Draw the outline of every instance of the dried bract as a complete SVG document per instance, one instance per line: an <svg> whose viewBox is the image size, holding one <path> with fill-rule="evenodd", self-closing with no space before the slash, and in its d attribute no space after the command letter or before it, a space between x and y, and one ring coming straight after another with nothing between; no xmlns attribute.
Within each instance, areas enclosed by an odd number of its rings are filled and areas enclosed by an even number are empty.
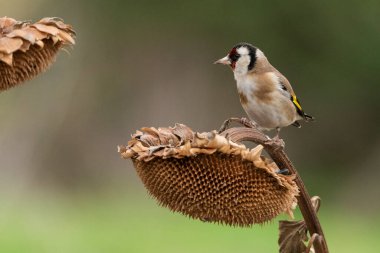
<svg viewBox="0 0 380 253"><path fill-rule="evenodd" d="M263 147L259 145L253 149L248 149L244 145L235 143L214 132L195 133L185 125L178 124L173 128L144 128L133 135L127 146L119 146L119 152L124 159L132 159L138 174L151 195L155 197L160 204L173 210L203 221L215 222L238 226L248 226L269 221L281 213L285 212L292 215L292 206L296 201L298 190L292 176L287 176L275 173L278 169L275 163L261 155Z"/></svg>
<svg viewBox="0 0 380 253"><path fill-rule="evenodd" d="M5 17L0 18L0 91L8 89L23 82L32 78L45 70L54 62L57 52L66 45L75 45L74 41L75 33L71 26L66 24L61 20L57 18L44 18L35 23L17 21L11 18Z"/></svg>

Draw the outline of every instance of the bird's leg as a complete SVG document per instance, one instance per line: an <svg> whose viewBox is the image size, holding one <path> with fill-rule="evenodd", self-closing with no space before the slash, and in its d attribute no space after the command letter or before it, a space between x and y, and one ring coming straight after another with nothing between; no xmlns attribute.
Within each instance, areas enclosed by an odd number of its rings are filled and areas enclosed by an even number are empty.
<svg viewBox="0 0 380 253"><path fill-rule="evenodd" d="M279 138L281 128L277 127L276 129L276 133L277 132L275 137L272 139L280 139L280 136Z"/></svg>
<svg viewBox="0 0 380 253"><path fill-rule="evenodd" d="M232 117L234 118L230 118L224 121L218 132L219 133L220 133L226 130L230 124L232 122L236 122L241 124L245 126L245 127L252 128L257 128L257 124L254 122L248 119L243 117L244 118L240 118Z"/></svg>
<svg viewBox="0 0 380 253"><path fill-rule="evenodd" d="M226 120L225 120L221 126L218 131L218 133L220 133L226 130L231 122L234 118L230 118Z"/></svg>

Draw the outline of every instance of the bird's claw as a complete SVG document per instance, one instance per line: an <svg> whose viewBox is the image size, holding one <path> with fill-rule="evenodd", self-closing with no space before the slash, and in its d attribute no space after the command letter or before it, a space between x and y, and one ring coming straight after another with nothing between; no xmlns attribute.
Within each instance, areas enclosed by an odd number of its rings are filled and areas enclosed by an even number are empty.
<svg viewBox="0 0 380 253"><path fill-rule="evenodd" d="M242 118L230 118L224 121L218 132L219 133L220 133L226 130L229 126L231 122L236 122L241 124L246 127L251 128L257 128L257 124L248 119L244 117Z"/></svg>
<svg viewBox="0 0 380 253"><path fill-rule="evenodd" d="M244 117L240 119L241 124L249 128L257 128L257 124L254 122Z"/></svg>

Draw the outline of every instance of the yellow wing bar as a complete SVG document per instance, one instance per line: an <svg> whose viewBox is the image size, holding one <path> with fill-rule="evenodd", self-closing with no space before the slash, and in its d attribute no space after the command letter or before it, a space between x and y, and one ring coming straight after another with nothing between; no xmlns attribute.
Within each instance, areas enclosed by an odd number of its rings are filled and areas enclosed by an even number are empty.
<svg viewBox="0 0 380 253"><path fill-rule="evenodd" d="M303 114L303 110L296 96L294 96L296 95L292 96L292 101L295 106L296 106L297 110L300 110L298 111L302 113L299 113L302 115Z"/></svg>

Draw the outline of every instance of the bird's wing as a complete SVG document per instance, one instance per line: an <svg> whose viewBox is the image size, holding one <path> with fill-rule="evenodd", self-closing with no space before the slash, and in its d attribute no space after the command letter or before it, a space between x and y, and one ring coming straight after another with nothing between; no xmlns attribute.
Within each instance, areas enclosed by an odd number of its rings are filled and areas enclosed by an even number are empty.
<svg viewBox="0 0 380 253"><path fill-rule="evenodd" d="M278 70L274 69L276 70L274 71L277 76L279 80L279 82L281 86L280 88L288 93L291 97L295 97L295 94L290 84L290 83L285 76L281 74Z"/></svg>
<svg viewBox="0 0 380 253"><path fill-rule="evenodd" d="M311 119L312 117L308 115L304 112L300 103L289 82L286 77L281 74L278 70L275 70L277 76L278 76L281 87L281 89L288 93L292 102L296 108L298 114L305 119Z"/></svg>

